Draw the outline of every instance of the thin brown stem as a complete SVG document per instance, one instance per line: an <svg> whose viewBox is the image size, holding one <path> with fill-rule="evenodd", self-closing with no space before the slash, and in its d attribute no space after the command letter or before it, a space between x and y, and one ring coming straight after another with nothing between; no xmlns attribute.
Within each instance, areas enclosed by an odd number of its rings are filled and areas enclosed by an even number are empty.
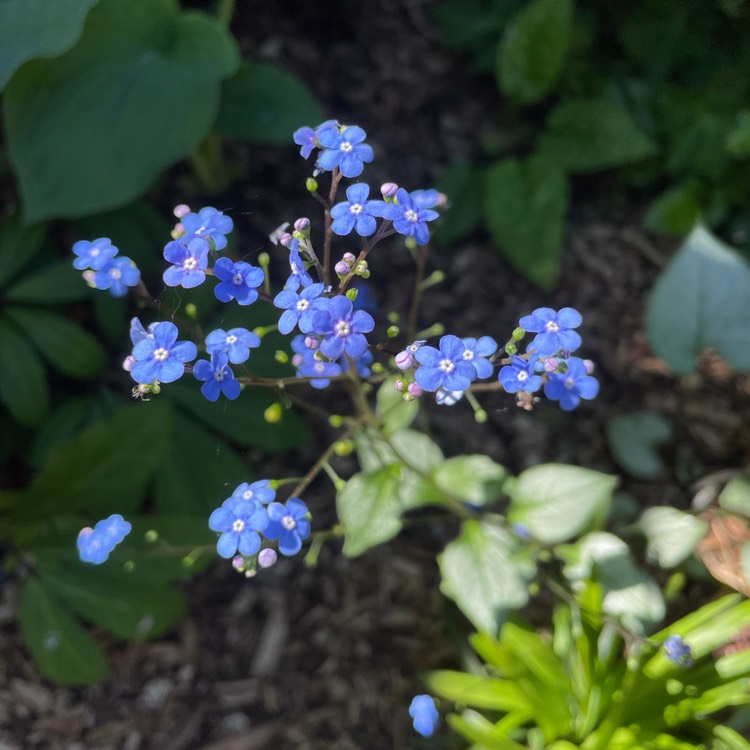
<svg viewBox="0 0 750 750"><path fill-rule="evenodd" d="M428 251L426 246L421 246L418 248L417 265L414 287L408 321L407 333L409 342L415 339L417 328L417 323L422 294L422 284L426 269Z"/></svg>
<svg viewBox="0 0 750 750"><path fill-rule="evenodd" d="M324 282L328 287L331 283L331 258L332 226L331 209L333 205L340 180L342 176L340 169L336 168L332 171L331 186L327 204L325 207L325 226L324 249L324 258L323 262Z"/></svg>

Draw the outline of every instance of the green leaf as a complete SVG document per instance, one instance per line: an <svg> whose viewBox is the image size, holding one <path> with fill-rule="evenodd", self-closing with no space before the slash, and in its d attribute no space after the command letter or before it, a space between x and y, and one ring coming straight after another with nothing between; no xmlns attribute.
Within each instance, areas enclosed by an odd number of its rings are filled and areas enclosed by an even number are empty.
<svg viewBox="0 0 750 750"><path fill-rule="evenodd" d="M517 15L507 27L498 49L498 62L497 77L502 92L523 104L531 104L542 100L552 89L562 70L570 43L570 36L574 9L572 0L532 0Z"/></svg>
<svg viewBox="0 0 750 750"><path fill-rule="evenodd" d="M512 521L524 523L535 538L546 544L555 544L573 538L592 526L602 523L608 511L613 491L617 483L615 477L591 470L562 464L544 464L524 471L510 487L511 503L509 517Z"/></svg>
<svg viewBox="0 0 750 750"><path fill-rule="evenodd" d="M664 469L664 463L658 452L658 447L671 440L673 432L672 424L669 419L657 413L644 411L613 417L607 422L607 436L613 455L620 466L634 476L645 479L652 479L661 475Z"/></svg>
<svg viewBox="0 0 750 750"><path fill-rule="evenodd" d="M8 283L13 281L20 271L22 271L40 250L46 234L46 225L38 224L31 226L24 226L18 213L13 213L5 222L0 230L0 288L4 288Z"/></svg>
<svg viewBox="0 0 750 750"><path fill-rule="evenodd" d="M733 513L738 513L750 518L750 471L746 471L735 477L727 484L719 495L718 502L723 509Z"/></svg>
<svg viewBox="0 0 750 750"><path fill-rule="evenodd" d="M468 706L506 712L514 710L529 710L532 706L521 686L513 680L507 680L472 674L451 670L438 670L427 673L424 681L428 690L453 703Z"/></svg>
<svg viewBox="0 0 750 750"><path fill-rule="evenodd" d="M464 162L454 162L441 171L435 181L435 188L448 197L448 208L442 212L435 225L434 237L441 246L450 246L470 235L481 226L483 215L482 206L483 202L484 170L474 165Z"/></svg>
<svg viewBox="0 0 750 750"><path fill-rule="evenodd" d="M484 203L485 217L491 236L511 265L519 272L542 289L548 290L554 288L559 275L559 265L564 229L564 221L568 203L568 183L565 174L550 160L537 154L523 161L509 159L498 162L490 168L486 176Z"/></svg>
<svg viewBox="0 0 750 750"><path fill-rule="evenodd" d="M649 207L643 219L643 226L650 231L672 234L682 236L690 232L702 215L699 184L693 181L688 181L669 189L658 197Z"/></svg>
<svg viewBox="0 0 750 750"><path fill-rule="evenodd" d="M243 139L260 144L287 144L295 130L303 126L316 127L325 117L319 104L308 88L294 75L268 63L254 63L244 62L233 77L225 81L222 88L221 103L217 123L218 128L223 135Z"/></svg>
<svg viewBox="0 0 750 750"><path fill-rule="evenodd" d="M49 409L50 398L45 370L37 354L26 338L20 334L18 330L7 317L0 317L0 394L0 402L4 403L11 415L24 426L35 426L43 420Z"/></svg>
<svg viewBox="0 0 750 750"><path fill-rule="evenodd" d="M493 461L486 455L477 454L456 457L445 460L433 470L432 475L439 487L447 492L462 497L465 502L480 506L490 503L499 499L508 473L506 469Z"/></svg>
<svg viewBox="0 0 750 750"><path fill-rule="evenodd" d="M141 640L161 635L170 629L185 614L186 602L183 594L165 585L155 585L142 578L129 577L116 570L84 568L82 563L53 572L43 573L40 578L41 585L49 593L62 600L83 618L101 626L116 636L132 640Z"/></svg>
<svg viewBox="0 0 750 750"><path fill-rule="evenodd" d="M639 129L628 110L620 103L612 100L602 99L571 99L563 101L550 114L547 121L547 130L540 140L540 152L564 169L574 172L591 172L640 161L656 154L657 148L647 136Z"/></svg>
<svg viewBox="0 0 750 750"><path fill-rule="evenodd" d="M750 297L750 264L733 249L721 242L703 227L697 227L687 239L654 284L646 308L646 333L655 352L680 376L694 372L696 356L705 348L712 348L734 369L744 372L750 371L750 328L745 324L746 302Z"/></svg>
<svg viewBox="0 0 750 750"><path fill-rule="evenodd" d="M248 467L224 440L177 412L174 416L174 436L171 450L157 468L155 477L154 494L156 507L160 514L192 514L205 517L222 503L239 483L250 480Z"/></svg>
<svg viewBox="0 0 750 750"><path fill-rule="evenodd" d="M395 389L394 384L398 378L394 376L385 380L378 390L376 396L376 407L377 415L381 418L383 429L388 436L408 427L413 421L419 410L419 400L405 401L402 393Z"/></svg>
<svg viewBox="0 0 750 750"><path fill-rule="evenodd" d="M107 359L106 352L96 338L86 331L61 316L38 309L9 307L6 311L7 316L23 330L42 355L59 371L70 376L84 379L96 377L106 365Z"/></svg>
<svg viewBox="0 0 750 750"><path fill-rule="evenodd" d="M0 4L0 92L4 88L16 69L29 60L36 58L54 58L72 47L80 36L87 13L96 4L97 0L56 0L52 4L46 0L3 0Z"/></svg>
<svg viewBox="0 0 750 750"><path fill-rule="evenodd" d="M96 516L106 512L130 513L139 506L144 489L156 469L162 464L168 449L171 432L171 415L168 408L158 403L122 407L112 418L97 424L67 444L56 448L50 454L41 473L30 487L28 503L16 512L15 517L26 521L43 518L56 509L63 508L67 511L85 510Z"/></svg>
<svg viewBox="0 0 750 750"><path fill-rule="evenodd" d="M708 530L708 525L694 516L670 507L658 506L647 509L640 518L640 526L647 539L647 557L650 562L654 562L664 568L675 567L690 555Z"/></svg>
<svg viewBox="0 0 750 750"><path fill-rule="evenodd" d="M451 728L472 742L477 744L472 747L480 750L526 750L526 745L522 745L508 738L505 732L499 729L491 722L481 714L468 708L461 715L451 714L447 716L447 722Z"/></svg>
<svg viewBox="0 0 750 750"><path fill-rule="evenodd" d="M80 625L62 608L52 600L36 579L29 578L22 589L19 614L21 632L41 673L47 678L59 683L75 685L91 684L103 678L108 670L107 662L101 650Z"/></svg>
<svg viewBox="0 0 750 750"><path fill-rule="evenodd" d="M441 591L454 601L475 627L482 631L495 634L507 617L510 610L524 606L528 600L528 584L536 572L534 563L515 554L518 546L514 535L485 518L482 522L471 520L463 522L460 536L450 543L437 558L441 574Z"/></svg>
<svg viewBox="0 0 750 750"><path fill-rule="evenodd" d="M83 280L81 272L74 270L70 261L59 261L47 264L25 276L9 287L5 296L10 301L15 302L41 304L65 303L90 298L91 290L87 283Z"/></svg>
<svg viewBox="0 0 750 750"><path fill-rule="evenodd" d="M129 202L146 190L163 170L191 152L209 132L218 110L221 80L235 71L239 61L234 41L216 19L197 12L180 12L173 0L101 0L89 15L77 46L54 61L34 60L23 67L13 78L5 94L5 123L11 160L18 174L26 218L75 217L110 209ZM200 103L184 92L200 92Z"/></svg>
<svg viewBox="0 0 750 750"><path fill-rule="evenodd" d="M38 470L51 449L56 445L67 442L85 426L96 420L97 412L97 407L95 399L89 396L67 398L36 431L35 438L29 456L29 461Z"/></svg>
<svg viewBox="0 0 750 750"><path fill-rule="evenodd" d="M637 633L647 630L664 617L666 610L663 596L658 586L651 577L637 567L630 556L628 545L616 536L606 532L592 532L575 544L560 551L567 562L563 573L573 582L594 580L600 584L604 593L602 608L605 613L620 619L625 627Z"/></svg>
<svg viewBox="0 0 750 750"><path fill-rule="evenodd" d="M726 138L726 148L732 156L739 158L750 156L750 110L744 110L738 113L734 127L728 134Z"/></svg>
<svg viewBox="0 0 750 750"><path fill-rule="evenodd" d="M358 432L355 439L360 464L365 472L372 471L392 464L399 463L399 457L406 459L410 465L423 472L429 472L443 461L443 456L442 452L435 442L425 434L409 429L403 429L393 434L389 439L396 452L375 432L367 431Z"/></svg>

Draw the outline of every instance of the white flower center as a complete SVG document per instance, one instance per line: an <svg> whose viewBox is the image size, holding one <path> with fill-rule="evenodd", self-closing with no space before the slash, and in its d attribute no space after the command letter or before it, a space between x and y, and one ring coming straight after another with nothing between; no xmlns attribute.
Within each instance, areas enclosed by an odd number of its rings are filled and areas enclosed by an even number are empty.
<svg viewBox="0 0 750 750"><path fill-rule="evenodd" d="M404 214L404 218L408 221L412 223L416 223L419 218L417 212L409 208Z"/></svg>
<svg viewBox="0 0 750 750"><path fill-rule="evenodd" d="M545 325L546 331L552 333L557 333L560 329L558 324L554 321L548 321Z"/></svg>
<svg viewBox="0 0 750 750"><path fill-rule="evenodd" d="M284 528L288 531L292 531L297 527L297 523L296 519L291 516L287 515L282 518L281 522Z"/></svg>
<svg viewBox="0 0 750 750"><path fill-rule="evenodd" d="M90 253L91 257L97 257L100 253L100 249L95 247L90 250Z"/></svg>
<svg viewBox="0 0 750 750"><path fill-rule="evenodd" d="M226 344L230 345L230 346L234 344L238 341L238 337L235 335L231 334L226 337Z"/></svg>
<svg viewBox="0 0 750 750"><path fill-rule="evenodd" d="M110 270L109 274L111 278L115 280L119 280L121 278L122 274L120 270L116 268L114 268Z"/></svg>
<svg viewBox="0 0 750 750"><path fill-rule="evenodd" d="M529 377L529 373L524 370L521 370L517 375L517 380L520 382L524 382Z"/></svg>
<svg viewBox="0 0 750 750"><path fill-rule="evenodd" d="M254 493L251 489L247 489L243 494L243 499L248 500L252 499L254 495Z"/></svg>
<svg viewBox="0 0 750 750"><path fill-rule="evenodd" d="M350 208L350 212L355 215L358 215L362 213L363 209L364 208L362 204L351 204Z"/></svg>
<svg viewBox="0 0 750 750"><path fill-rule="evenodd" d="M233 522L232 527L233 532L240 533L244 531L246 524L244 520L238 518Z"/></svg>
<svg viewBox="0 0 750 750"><path fill-rule="evenodd" d="M197 258L191 257L185 260L183 264L184 270L188 271L192 271L196 269L198 264Z"/></svg>
<svg viewBox="0 0 750 750"><path fill-rule="evenodd" d="M337 336L342 338L351 335L351 327L349 323L345 320L341 320L336 323L334 327L334 331Z"/></svg>
<svg viewBox="0 0 750 750"><path fill-rule="evenodd" d="M318 373L323 373L325 370L325 364L321 362L316 362L313 367L314 371Z"/></svg>
<svg viewBox="0 0 750 750"><path fill-rule="evenodd" d="M154 350L153 355L154 360L161 362L165 361L169 358L170 354L169 350L163 347L161 347Z"/></svg>
<svg viewBox="0 0 750 750"><path fill-rule="evenodd" d="M351 153L353 150L353 146L350 142L346 141L343 141L340 145L339 147L341 152L345 153L346 154Z"/></svg>
<svg viewBox="0 0 750 750"><path fill-rule="evenodd" d="M225 373L224 368L222 368L214 373L214 380L220 382L225 378Z"/></svg>
<svg viewBox="0 0 750 750"><path fill-rule="evenodd" d="M464 360L469 361L473 360L474 358L474 354L473 350L468 349L463 352L462 356Z"/></svg>
<svg viewBox="0 0 750 750"><path fill-rule="evenodd" d="M455 363L451 360L446 358L439 361L439 369L445 373L448 374L452 373L455 369Z"/></svg>
<svg viewBox="0 0 750 750"><path fill-rule="evenodd" d="M569 377L565 379L564 384L567 389L572 389L575 385L575 379L571 377Z"/></svg>
<svg viewBox="0 0 750 750"><path fill-rule="evenodd" d="M302 312L306 311L310 306L309 300L305 299L300 299L296 304L297 311Z"/></svg>
<svg viewBox="0 0 750 750"><path fill-rule="evenodd" d="M235 273L232 278L233 285L234 284L238 286L242 285L244 282L244 278L241 273Z"/></svg>

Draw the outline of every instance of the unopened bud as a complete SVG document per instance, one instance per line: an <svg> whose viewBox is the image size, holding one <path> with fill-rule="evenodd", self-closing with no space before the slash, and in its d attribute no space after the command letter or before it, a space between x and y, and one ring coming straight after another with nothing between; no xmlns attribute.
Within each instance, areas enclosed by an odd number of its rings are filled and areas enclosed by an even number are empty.
<svg viewBox="0 0 750 750"><path fill-rule="evenodd" d="M414 368L415 360L413 354L407 350L403 350L396 355L395 360L396 367L402 370L408 370Z"/></svg>
<svg viewBox="0 0 750 750"><path fill-rule="evenodd" d="M288 248L291 244L293 239L292 235L287 232L283 232L279 238L279 243L283 246Z"/></svg>
<svg viewBox="0 0 750 750"><path fill-rule="evenodd" d="M399 189L398 185L392 182L388 182L381 185L380 191L384 198L394 197Z"/></svg>
<svg viewBox="0 0 750 750"><path fill-rule="evenodd" d="M544 368L545 372L551 373L556 372L559 366L559 360L554 357L548 357L544 362Z"/></svg>
<svg viewBox="0 0 750 750"><path fill-rule="evenodd" d="M361 276L365 277L365 278L369 277L368 265L366 261L363 260L356 264L354 269L354 273Z"/></svg>
<svg viewBox="0 0 750 750"><path fill-rule="evenodd" d="M270 424L276 424L281 420L283 412L283 408L280 402L275 402L265 409L264 416L265 421Z"/></svg>
<svg viewBox="0 0 750 750"><path fill-rule="evenodd" d="M329 425L334 428L337 429L342 427L344 423L344 418L340 415L330 415L328 419Z"/></svg>
<svg viewBox="0 0 750 750"><path fill-rule="evenodd" d="M289 356L287 352L280 350L276 350L274 356L275 361L280 363L285 364L289 362Z"/></svg>
<svg viewBox="0 0 750 750"><path fill-rule="evenodd" d="M515 341L519 341L523 339L526 333L524 329L520 327L516 327L512 333L512 339Z"/></svg>
<svg viewBox="0 0 750 750"><path fill-rule="evenodd" d="M343 255L342 260L346 262L351 265L352 264L356 261L356 259L355 255L349 252L348 252Z"/></svg>
<svg viewBox="0 0 750 750"><path fill-rule="evenodd" d="M317 180L311 177L307 179L305 185L307 190L312 193L317 191L319 186Z"/></svg>
<svg viewBox="0 0 750 750"><path fill-rule="evenodd" d="M267 271L270 264L270 255L266 252L261 252L258 256L258 261L259 265L263 268L267 276Z"/></svg>
<svg viewBox="0 0 750 750"><path fill-rule="evenodd" d="M190 213L190 208L185 204L179 204L173 208L173 214L174 216L179 219L183 218L186 214Z"/></svg>
<svg viewBox="0 0 750 750"><path fill-rule="evenodd" d="M346 296L349 300L353 302L357 299L358 293L358 288L354 287L349 289L346 292Z"/></svg>
<svg viewBox="0 0 750 750"><path fill-rule="evenodd" d="M389 338L393 338L399 335L400 331L399 327L397 326L391 326L387 329L386 333Z"/></svg>
<svg viewBox="0 0 750 750"><path fill-rule="evenodd" d="M317 350L321 344L320 339L315 336L309 335L304 338L304 343L307 349L313 350Z"/></svg>
<svg viewBox="0 0 750 750"><path fill-rule="evenodd" d="M475 409L474 415L475 421L479 424L483 424L487 422L488 416L487 412L483 409Z"/></svg>
<svg viewBox="0 0 750 750"><path fill-rule="evenodd" d="M587 360L583 360L583 364L586 371L590 376L593 372L594 372L595 368L593 361L589 360L585 359Z"/></svg>
<svg viewBox="0 0 750 750"><path fill-rule="evenodd" d="M394 387L396 391L401 392L405 391L407 387L407 385L405 381L399 379L394 382Z"/></svg>
<svg viewBox="0 0 750 750"><path fill-rule="evenodd" d="M132 368L136 361L132 355L128 355L122 363L122 367L126 372L130 372Z"/></svg>
<svg viewBox="0 0 750 750"><path fill-rule="evenodd" d="M448 207L449 203L448 196L443 193L438 193L437 201L436 202L435 207L440 209Z"/></svg>
<svg viewBox="0 0 750 750"><path fill-rule="evenodd" d="M409 383L408 390L409 394L414 398L418 398L424 392L421 386L415 382Z"/></svg>
<svg viewBox="0 0 750 750"><path fill-rule="evenodd" d="M410 250L416 250L417 246L417 243L414 237L409 236L405 238L405 246Z"/></svg>
<svg viewBox="0 0 750 750"><path fill-rule="evenodd" d="M336 263L334 267L336 274L340 277L344 277L349 275L351 269L349 264L342 260Z"/></svg>
<svg viewBox="0 0 750 750"><path fill-rule="evenodd" d="M508 342L505 346L505 351L510 355L514 355L516 354L518 350L516 344L511 341L512 342Z"/></svg>
<svg viewBox="0 0 750 750"><path fill-rule="evenodd" d="M181 222L178 222L173 228L171 232L171 236L175 240L182 236L186 233L184 226Z"/></svg>
<svg viewBox="0 0 750 750"><path fill-rule="evenodd" d="M334 453L338 456L343 457L349 455L353 452L355 446L352 440L338 440L334 445Z"/></svg>
<svg viewBox="0 0 750 750"><path fill-rule="evenodd" d="M270 548L266 548L261 550L258 556L258 563L260 567L264 568L268 568L274 565L277 561L278 557L276 551Z"/></svg>
<svg viewBox="0 0 750 750"><path fill-rule="evenodd" d="M96 272L90 269L83 272L82 276L85 282L91 287L95 287L95 280Z"/></svg>
<svg viewBox="0 0 750 750"><path fill-rule="evenodd" d="M197 318L198 310L197 306L193 303L187 303L184 309L187 316L193 319Z"/></svg>
<svg viewBox="0 0 750 750"><path fill-rule="evenodd" d="M308 217L299 217L294 223L294 229L298 231L304 232L310 228L311 223Z"/></svg>
<svg viewBox="0 0 750 750"><path fill-rule="evenodd" d="M291 361L293 366L296 368L298 368L302 366L304 362L304 357L300 354L294 354Z"/></svg>
<svg viewBox="0 0 750 750"><path fill-rule="evenodd" d="M240 572L242 571L245 565L245 561L243 557L237 554L232 560L232 567L236 570Z"/></svg>

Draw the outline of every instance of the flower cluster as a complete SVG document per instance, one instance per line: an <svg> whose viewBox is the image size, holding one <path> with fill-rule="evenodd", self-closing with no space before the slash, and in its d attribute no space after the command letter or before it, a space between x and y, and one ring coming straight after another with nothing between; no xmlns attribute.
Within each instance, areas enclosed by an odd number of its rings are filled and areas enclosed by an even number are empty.
<svg viewBox="0 0 750 750"><path fill-rule="evenodd" d="M81 529L78 536L77 543L80 559L84 562L100 564L106 561L109 555L132 529L131 524L118 514L114 514L96 523L94 528L88 527Z"/></svg>
<svg viewBox="0 0 750 750"><path fill-rule="evenodd" d="M113 245L109 238L100 238L93 241L82 240L75 243L72 249L76 257L73 263L74 268L84 271L84 278L91 287L101 290L108 290L114 297L122 297L127 293L129 288L137 286L140 281L140 272L133 261L125 256L119 256L118 248Z"/></svg>

